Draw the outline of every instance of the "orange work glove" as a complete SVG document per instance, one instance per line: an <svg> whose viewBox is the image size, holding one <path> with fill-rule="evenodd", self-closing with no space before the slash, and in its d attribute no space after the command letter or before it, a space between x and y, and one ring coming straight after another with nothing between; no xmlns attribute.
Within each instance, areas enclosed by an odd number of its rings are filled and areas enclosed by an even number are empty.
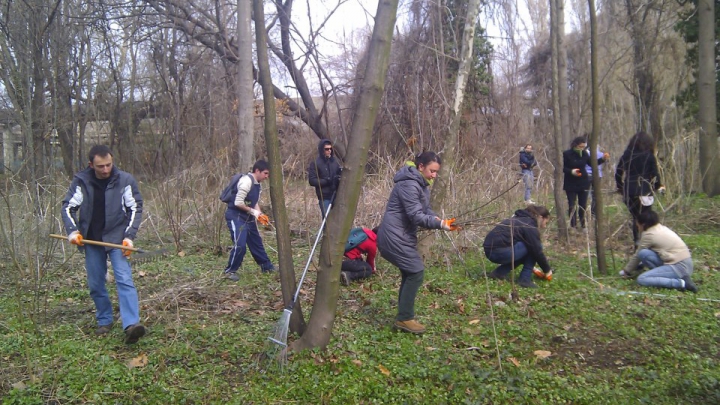
<svg viewBox="0 0 720 405"><path fill-rule="evenodd" d="M571 173L573 176L580 177L581 175L580 169L574 168L576 169L572 169Z"/></svg>
<svg viewBox="0 0 720 405"><path fill-rule="evenodd" d="M83 242L83 238L79 231L73 231L68 237L68 241L72 244L79 246L84 246Z"/></svg>
<svg viewBox="0 0 720 405"><path fill-rule="evenodd" d="M133 247L133 241L127 238L125 238L122 243L123 246L132 248ZM123 249L123 255L127 257L129 257L132 253L132 251Z"/></svg>
<svg viewBox="0 0 720 405"><path fill-rule="evenodd" d="M260 214L257 218L257 222L261 224L262 225L266 226L270 224L270 221L268 216L264 214Z"/></svg>
<svg viewBox="0 0 720 405"><path fill-rule="evenodd" d="M454 218L450 218L452 219L442 220L441 223L442 229L448 231L455 231L460 229L461 228L453 223L457 220Z"/></svg>

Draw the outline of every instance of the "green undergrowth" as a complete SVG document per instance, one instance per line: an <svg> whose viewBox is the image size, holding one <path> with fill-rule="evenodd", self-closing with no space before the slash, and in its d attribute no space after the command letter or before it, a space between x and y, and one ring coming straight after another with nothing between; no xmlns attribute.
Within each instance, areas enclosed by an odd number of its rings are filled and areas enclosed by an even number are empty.
<svg viewBox="0 0 720 405"><path fill-rule="evenodd" d="M93 303L85 291L82 263L76 259L69 272L47 276L45 302L40 311L29 318L24 304L35 297L31 291L16 294L6 287L0 295L0 374L0 395L3 404L391 404L630 404L720 404L719 304L720 295L716 233L684 235L694 254L699 294L644 288L615 276L599 274L597 268L590 269L586 253L548 242L547 251L556 273L552 282L538 281L538 290L514 289L512 283L486 280L484 273L492 268L479 252L471 250L458 257L430 262L416 305L417 319L429 329L422 337L397 332L392 327L399 280L398 270L380 259L378 275L367 281L342 288L332 337L327 349L292 353L282 370L274 359L274 347L268 340L282 312L279 282L276 274L261 274L256 265L247 263L238 283L231 283L219 277L227 257L201 253L167 257L134 266L135 280L140 294L143 320L150 333L134 346L123 345L121 328L117 325L107 337L94 337ZM301 294L305 316L310 315L315 273L312 269ZM621 267L628 253L618 248L607 261ZM295 250L296 269L302 269L308 248Z"/></svg>

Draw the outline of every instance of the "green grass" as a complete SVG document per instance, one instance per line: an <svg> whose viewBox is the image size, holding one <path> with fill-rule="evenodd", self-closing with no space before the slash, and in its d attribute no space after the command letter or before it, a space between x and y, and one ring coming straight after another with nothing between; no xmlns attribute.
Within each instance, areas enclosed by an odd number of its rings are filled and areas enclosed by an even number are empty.
<svg viewBox="0 0 720 405"><path fill-rule="evenodd" d="M717 228L683 236L692 248L696 265L695 279L701 289L697 296L676 291L644 289L627 280L594 274L602 287L579 273L589 274L587 257L548 241L548 254L556 271L553 282L540 282L537 290L520 290L513 297L511 283L484 280L483 271L491 266L477 251L471 251L448 267L445 261L430 264L416 306L419 319L429 330L421 337L394 332L391 328L399 279L398 270L381 260L378 275L364 283L342 288L331 342L326 349L292 354L284 371L266 357L271 348L267 340L282 312L277 275L262 275L254 264L247 265L239 283L228 283L219 277L226 258L202 253L137 265L134 270L141 299L143 319L151 332L135 346L125 346L119 325L107 337L95 338L92 300L87 295L79 256L69 271L48 275L42 284L43 304L30 318L27 305L34 299L32 290L17 295L7 286L0 293L0 396L3 404L120 404L227 404L497 404L512 403L535 404L707 404L720 402L719 303L695 298L720 299ZM315 284L311 273L304 287L303 304L307 317ZM146 355L148 364L130 369L127 362ZM626 261L619 247L613 254L618 267ZM301 269L306 251L297 250L296 266ZM533 353L540 349L553 353L543 360Z"/></svg>

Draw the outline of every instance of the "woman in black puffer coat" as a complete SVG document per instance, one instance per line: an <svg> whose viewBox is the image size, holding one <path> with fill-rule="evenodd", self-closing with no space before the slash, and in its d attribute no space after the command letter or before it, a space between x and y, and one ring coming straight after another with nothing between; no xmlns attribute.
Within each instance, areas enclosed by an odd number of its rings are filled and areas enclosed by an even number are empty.
<svg viewBox="0 0 720 405"><path fill-rule="evenodd" d="M655 144L653 138L641 130L631 138L626 149L620 159L616 168L615 177L617 191L623 195L623 201L627 206L632 217L633 240L637 246L640 237L636 223L640 213L651 209L654 200L653 195L655 190L663 192L664 188L661 183L656 158L654 154Z"/></svg>

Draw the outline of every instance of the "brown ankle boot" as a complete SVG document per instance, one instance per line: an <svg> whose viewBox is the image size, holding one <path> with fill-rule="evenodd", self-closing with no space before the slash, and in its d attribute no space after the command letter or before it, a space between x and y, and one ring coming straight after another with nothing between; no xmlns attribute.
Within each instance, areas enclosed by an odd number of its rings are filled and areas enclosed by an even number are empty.
<svg viewBox="0 0 720 405"><path fill-rule="evenodd" d="M427 330L424 326L413 319L409 320L403 321L395 321L394 327L399 330L410 333L417 334L422 334Z"/></svg>

